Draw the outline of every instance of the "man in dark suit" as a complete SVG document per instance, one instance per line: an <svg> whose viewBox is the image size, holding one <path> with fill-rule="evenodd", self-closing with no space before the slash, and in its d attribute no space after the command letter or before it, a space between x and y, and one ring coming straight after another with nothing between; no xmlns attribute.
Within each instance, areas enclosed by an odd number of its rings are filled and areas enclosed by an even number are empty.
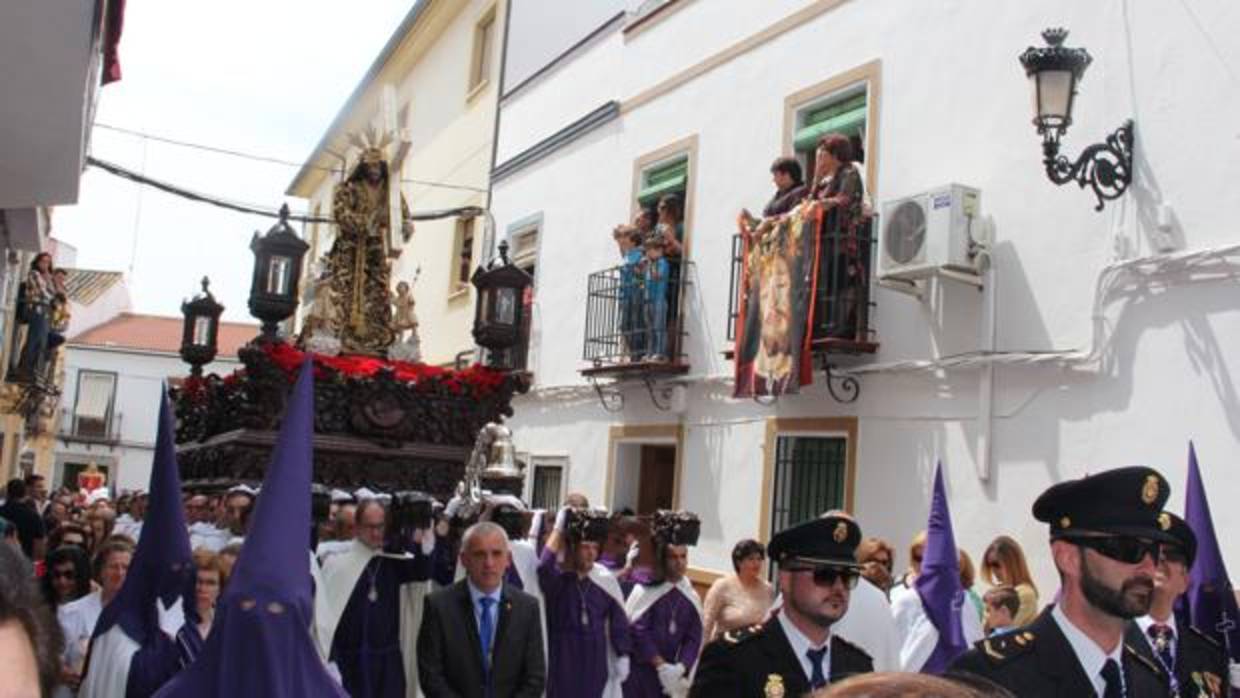
<svg viewBox="0 0 1240 698"><path fill-rule="evenodd" d="M1149 613L1129 623L1124 640L1148 659L1158 663L1169 674L1172 694L1184 698L1224 696L1227 689L1228 661L1223 648L1212 638L1192 627L1177 623L1174 611L1175 602L1189 587L1189 573L1196 555L1196 537L1190 526L1178 516L1166 512L1171 527L1167 531L1178 539L1179 543L1162 545L1162 557L1155 572L1153 599Z"/></svg>
<svg viewBox="0 0 1240 698"><path fill-rule="evenodd" d="M764 624L730 632L706 647L689 694L690 698L747 698L766 696L793 698L854 675L873 671L872 659L866 652L830 632L831 626L847 613L851 591L861 574L853 554L862 534L854 521L846 517L828 516L785 529L774 536L768 549L772 560L779 564L779 583L784 605Z"/></svg>
<svg viewBox="0 0 1240 698"><path fill-rule="evenodd" d="M462 540L460 559L467 578L427 596L417 646L420 687L427 698L538 698L543 693L546 673L539 605L535 598L503 583L505 571L510 563L507 535L501 527L491 522L481 522L467 529Z"/></svg>
<svg viewBox="0 0 1240 698"><path fill-rule="evenodd" d="M1033 517L1050 525L1051 553L1063 583L1057 603L1040 614L1030 625L983 641L953 662L950 671L977 675L1002 686L1017 696L1097 696L1101 698L1142 698L1170 696L1169 674L1123 638L1129 621L1148 612L1153 596L1155 567L1160 559L1162 544L1176 542L1169 532L1170 520L1162 509L1171 491L1165 479L1150 467L1127 467L1057 484L1045 491L1033 504Z"/></svg>

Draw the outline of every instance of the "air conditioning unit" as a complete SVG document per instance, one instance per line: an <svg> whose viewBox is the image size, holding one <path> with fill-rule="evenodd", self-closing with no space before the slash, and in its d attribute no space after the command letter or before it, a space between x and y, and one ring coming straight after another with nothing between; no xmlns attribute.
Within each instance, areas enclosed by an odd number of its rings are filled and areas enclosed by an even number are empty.
<svg viewBox="0 0 1240 698"><path fill-rule="evenodd" d="M880 279L915 280L927 278L944 269L972 274L976 273L973 261L974 243L986 243L978 237L984 234L979 218L980 190L957 184L951 184L912 196L884 203L880 223L878 275Z"/></svg>

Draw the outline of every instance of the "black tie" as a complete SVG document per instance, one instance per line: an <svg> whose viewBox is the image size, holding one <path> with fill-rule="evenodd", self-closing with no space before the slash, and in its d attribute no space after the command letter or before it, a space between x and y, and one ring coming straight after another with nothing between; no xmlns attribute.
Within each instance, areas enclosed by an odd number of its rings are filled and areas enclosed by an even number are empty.
<svg viewBox="0 0 1240 698"><path fill-rule="evenodd" d="M812 671L810 679L811 688L814 689L825 687L827 683L823 668L823 661L829 647L825 646L819 649L807 649L806 654L811 661Z"/></svg>
<svg viewBox="0 0 1240 698"><path fill-rule="evenodd" d="M1107 659L1101 672L1101 674L1105 682L1105 688L1102 698L1124 698L1124 694L1120 672L1120 665L1113 659Z"/></svg>

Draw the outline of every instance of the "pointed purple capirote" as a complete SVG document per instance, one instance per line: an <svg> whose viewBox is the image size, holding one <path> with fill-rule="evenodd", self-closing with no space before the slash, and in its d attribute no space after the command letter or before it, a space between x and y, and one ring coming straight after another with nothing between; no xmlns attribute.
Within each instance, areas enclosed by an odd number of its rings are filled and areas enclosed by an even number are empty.
<svg viewBox="0 0 1240 698"><path fill-rule="evenodd" d="M157 602L168 608L183 598L182 608L193 608L192 580L194 575L191 552L181 499L181 487L174 443L175 425L172 408L166 390L162 389L155 448L149 484L149 505L140 539L124 582L116 598L103 609L92 635L95 641L117 627L139 647L127 666L126 696L148 696L176 674L180 667L174 643L160 630ZM91 656L91 663L108 660ZM103 667L95 666L92 670L101 671Z"/></svg>
<svg viewBox="0 0 1240 698"><path fill-rule="evenodd" d="M927 527L927 537L920 572L914 584L926 615L938 632L938 639L935 649L920 670L924 673L942 674L955 658L967 650L961 618L961 609L965 603L964 592L960 580L959 562L942 475L941 462L936 468L932 502Z"/></svg>
<svg viewBox="0 0 1240 698"><path fill-rule="evenodd" d="M181 498L181 487L174 443L175 425L171 406L165 391L161 391L161 400L155 448L149 485L148 508L144 524L145 535L141 536L123 585L116 598L103 609L92 636L99 637L115 625L119 625L131 639L140 645L145 644L152 633L159 632L159 618L155 603L156 599L162 601L165 607L171 606L186 588L186 580L192 573L192 558Z"/></svg>
<svg viewBox="0 0 1240 698"><path fill-rule="evenodd" d="M1196 557L1190 572L1190 587L1181 600L1187 599L1189 616L1194 627L1215 639L1224 647L1232 660L1240 661L1240 613L1217 541L1210 511L1193 444L1190 442L1189 459L1186 492L1185 519L1197 538Z"/></svg>
<svg viewBox="0 0 1240 698"><path fill-rule="evenodd" d="M217 606L214 624L200 657L158 693L156 698L240 698L259 695L266 698L347 697L342 687L329 676L310 633L313 606L307 533L310 529L314 402L313 363L308 357L292 391L271 462L268 469L240 557Z"/></svg>

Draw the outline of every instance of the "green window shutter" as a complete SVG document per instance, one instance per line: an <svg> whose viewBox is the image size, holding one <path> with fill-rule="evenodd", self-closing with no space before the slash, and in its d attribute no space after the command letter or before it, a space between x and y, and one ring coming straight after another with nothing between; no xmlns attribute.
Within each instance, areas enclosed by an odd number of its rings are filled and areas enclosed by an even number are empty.
<svg viewBox="0 0 1240 698"><path fill-rule="evenodd" d="M641 188L638 193L637 198L641 205L647 207L653 205L661 196L671 193L682 192L686 189L688 164L686 159L680 159L643 173Z"/></svg>
<svg viewBox="0 0 1240 698"><path fill-rule="evenodd" d="M812 150L820 138L827 133L836 132L849 136L861 133L865 125L867 113L867 96L864 93L814 109L806 115L803 126L794 135L794 150L799 151Z"/></svg>

